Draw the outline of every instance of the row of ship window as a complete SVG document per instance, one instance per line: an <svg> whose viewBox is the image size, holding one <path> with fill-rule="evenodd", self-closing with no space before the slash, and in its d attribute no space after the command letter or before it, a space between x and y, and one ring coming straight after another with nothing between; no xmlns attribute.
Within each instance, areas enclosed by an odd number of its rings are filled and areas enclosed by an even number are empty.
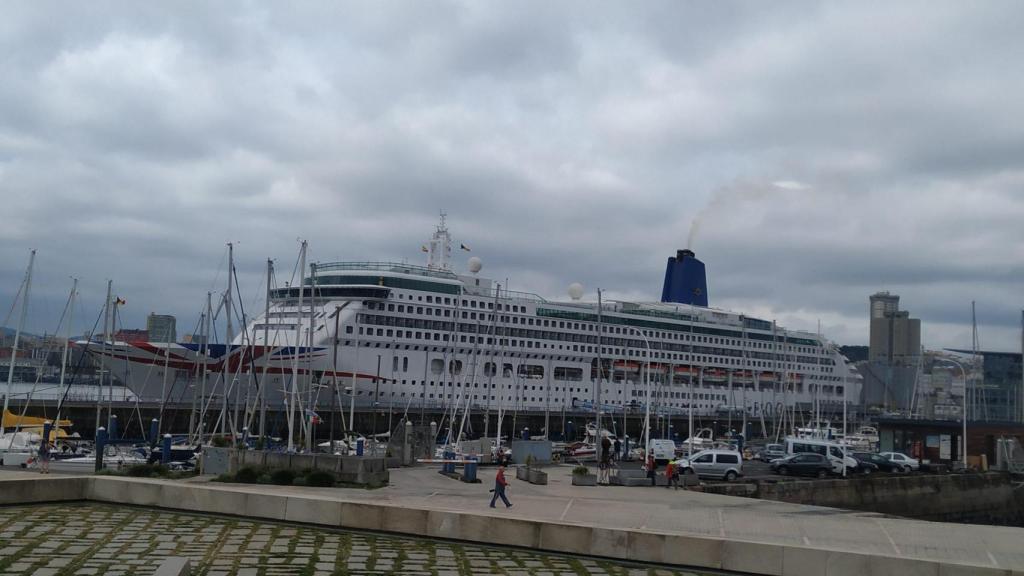
<svg viewBox="0 0 1024 576"><path fill-rule="evenodd" d="M790 362L780 363L776 365L766 362L752 361L747 364L742 364L739 360L731 362L709 356L693 355L665 354L666 359L687 362L695 362L703 365L707 368L719 367L725 363L736 368L764 368L770 370L799 370L806 367ZM461 349L450 350L451 354L470 356L490 355L490 351L475 349L471 350ZM453 374L462 374L462 360L452 360L448 371ZM837 376L824 376L820 373L808 373L807 375L818 379L838 382L842 379ZM652 372L649 377L654 382L666 382L667 378L663 374L656 372ZM622 349L602 348L602 354L623 354ZM409 372L408 357L403 357L401 372ZM399 372L398 357L393 355L392 359L394 364L392 368L393 372ZM377 348L382 347L380 342L373 343L364 341L360 344L365 347L370 347L372 343ZM611 358L605 358L606 372L610 372ZM596 369L596 359L592 359L592 372L591 379L597 377L593 374ZM640 374L641 363L628 371ZM433 370L439 375L444 369L439 363ZM559 368L556 368L555 379L575 379L570 377L560 378ZM516 357L516 353L501 353L501 357ZM507 378L512 376L510 368L502 376ZM385 349L392 349L392 343L383 343ZM620 367L615 367L616 375L624 370ZM352 345L352 341L343 341L345 347ZM823 371L832 372L832 369L820 367ZM764 386L771 380L764 380L760 383ZM433 362L442 363L442 359L434 359ZM394 347L397 351L401 347L395 343ZM585 359L581 358L576 360L584 363ZM409 345L404 345L405 350L409 349ZM447 356L448 349L443 350ZM622 376L613 376L620 379ZM752 383L749 388L753 389ZM506 367L511 367L507 363ZM435 348L435 352L439 350Z"/></svg>
<svg viewBox="0 0 1024 576"><path fill-rule="evenodd" d="M699 332L706 329L689 326L687 331L675 330L661 331L657 330L637 329L649 338L668 340L688 341L692 337L694 341L706 343L741 346L744 339L740 337L735 338L695 335L694 331ZM593 323L546 319L529 316L521 318L514 316L500 316L499 320L503 324L516 324L574 330L597 333L597 325ZM368 301L363 304L366 309L393 312L434 316L451 317L451 309L446 309ZM495 322L495 315L491 313L477 313L472 311L462 310L460 316L465 319ZM768 350L775 347L776 343L769 341L760 341L753 339L747 339L747 348ZM602 333L630 335L630 328L612 325L602 325ZM527 310L526 306L504 304L498 303L496 311L506 311L525 314ZM820 346L791 346L791 350L795 353L815 354L821 351ZM476 308L476 300L463 300L463 308L469 307ZM494 310L494 302L486 302L488 310ZM446 297L443 304L449 304L452 300ZM443 298L435 297L436 303L440 304ZM432 296L426 296L426 302L431 303ZM480 302L479 309L484 309L484 302Z"/></svg>
<svg viewBox="0 0 1024 576"><path fill-rule="evenodd" d="M766 353L714 347L655 342L650 348L660 351L677 352L658 355L670 359L683 360L682 352L687 352L727 358L727 363L738 366L744 363L744 357L748 358L754 367L772 368L772 363L786 361L824 367L823 371L832 373L834 362L832 358L797 356L785 353ZM485 334L497 333L498 338L490 336L476 336L478 325L459 323L459 343L521 347L532 349L555 349L548 344L537 339L597 344L597 337L579 334L499 328ZM449 322L387 316L360 314L360 324L417 328L432 330L429 332L359 326L358 333L362 336L372 336L444 342L453 342L451 331L456 327L454 323ZM648 355L642 341L616 338L602 338L602 343L609 344L608 348L602 347L602 353L622 354L644 358ZM594 353L597 346L574 344L571 351ZM346 333L353 333L353 328L350 324L346 329ZM521 339L503 338L499 336L515 336Z"/></svg>

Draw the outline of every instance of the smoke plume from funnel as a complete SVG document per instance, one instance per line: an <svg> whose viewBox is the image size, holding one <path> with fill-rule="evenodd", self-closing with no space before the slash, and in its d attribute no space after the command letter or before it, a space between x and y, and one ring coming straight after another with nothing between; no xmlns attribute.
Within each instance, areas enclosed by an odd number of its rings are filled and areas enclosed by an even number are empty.
<svg viewBox="0 0 1024 576"><path fill-rule="evenodd" d="M687 240L686 245L687 249L693 250L695 238L700 226L700 218L704 211L697 215L699 216L694 217L691 223Z"/></svg>

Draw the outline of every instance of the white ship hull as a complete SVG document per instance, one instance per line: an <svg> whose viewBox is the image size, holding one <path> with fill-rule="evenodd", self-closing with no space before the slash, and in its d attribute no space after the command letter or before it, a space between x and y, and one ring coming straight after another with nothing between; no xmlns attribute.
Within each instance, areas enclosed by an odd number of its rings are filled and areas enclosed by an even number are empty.
<svg viewBox="0 0 1024 576"><path fill-rule="evenodd" d="M192 344L116 343L110 346L90 345L91 354L104 354L107 367L144 401L196 403L201 396L207 405L221 406L226 392L229 405L255 406L263 398L271 408L282 408L291 396L301 407L321 409L354 400L359 407L375 406L400 411L470 405L474 410L589 411L599 405L605 413L642 413L648 402L654 415L745 413L753 418L772 418L784 410L808 411L813 404L821 414L837 413L860 396L860 377L833 345L817 335L780 329L768 322L712 308L665 303L617 303L551 302L532 294L511 292L478 275L450 272L447 230L441 225L430 245L431 261L426 268L402 263L350 262L319 264L301 286L272 290L269 314L251 321L229 347Z"/></svg>

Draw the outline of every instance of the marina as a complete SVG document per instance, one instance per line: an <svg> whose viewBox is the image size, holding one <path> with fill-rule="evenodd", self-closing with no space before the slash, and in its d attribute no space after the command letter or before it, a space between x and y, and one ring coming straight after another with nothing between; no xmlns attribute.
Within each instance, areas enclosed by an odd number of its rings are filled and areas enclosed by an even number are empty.
<svg viewBox="0 0 1024 576"><path fill-rule="evenodd" d="M1024 576L1024 126L1024 7L1011 1L902 3L693 1L684 3L478 2L130 3L9 4L0 23L4 81L0 88L0 576Z"/></svg>

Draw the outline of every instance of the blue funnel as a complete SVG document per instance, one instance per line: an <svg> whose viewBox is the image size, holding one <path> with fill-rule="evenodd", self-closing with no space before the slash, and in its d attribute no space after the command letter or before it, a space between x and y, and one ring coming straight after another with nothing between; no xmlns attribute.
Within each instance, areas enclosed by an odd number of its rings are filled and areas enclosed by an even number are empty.
<svg viewBox="0 0 1024 576"><path fill-rule="evenodd" d="M668 258L661 301L688 304L704 307L708 307L708 294L705 267L704 263L697 259L693 250L678 250L676 256Z"/></svg>

